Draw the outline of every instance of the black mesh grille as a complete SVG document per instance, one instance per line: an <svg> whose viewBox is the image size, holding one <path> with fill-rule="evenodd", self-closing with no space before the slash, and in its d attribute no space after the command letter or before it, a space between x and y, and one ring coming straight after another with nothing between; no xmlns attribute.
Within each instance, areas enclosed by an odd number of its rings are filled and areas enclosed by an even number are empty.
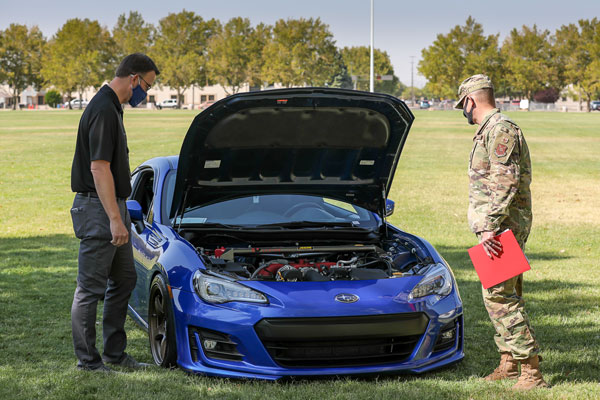
<svg viewBox="0 0 600 400"><path fill-rule="evenodd" d="M410 356L421 336L407 336L405 337L395 337L373 340L356 340L309 342L279 342L267 341L263 342L272 357L279 365L289 367L338 367L362 365L369 365L401 362Z"/></svg>
<svg viewBox="0 0 600 400"><path fill-rule="evenodd" d="M393 315L323 318L273 319L264 319L257 324L255 328L265 347L275 362L284 367L341 367L363 365L372 365L402 362L410 356L424 333L428 320L424 313L410 313Z"/></svg>

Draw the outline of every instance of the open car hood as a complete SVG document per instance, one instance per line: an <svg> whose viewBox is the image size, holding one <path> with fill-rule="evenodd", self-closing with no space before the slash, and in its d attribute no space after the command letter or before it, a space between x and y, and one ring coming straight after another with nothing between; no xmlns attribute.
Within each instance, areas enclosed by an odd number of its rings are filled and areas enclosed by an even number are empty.
<svg viewBox="0 0 600 400"><path fill-rule="evenodd" d="M298 88L235 94L219 101L195 117L186 135L180 153L173 201L170 213L171 219L183 208L206 205L229 199L253 195L276 194L294 194L317 195L348 202L378 213L383 213L397 163L414 117L404 102L392 96L357 91L321 88Z"/></svg>

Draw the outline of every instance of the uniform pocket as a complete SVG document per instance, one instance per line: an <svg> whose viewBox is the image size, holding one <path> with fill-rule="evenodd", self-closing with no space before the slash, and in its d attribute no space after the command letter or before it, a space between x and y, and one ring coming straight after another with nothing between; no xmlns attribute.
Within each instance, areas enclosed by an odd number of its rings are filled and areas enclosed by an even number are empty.
<svg viewBox="0 0 600 400"><path fill-rule="evenodd" d="M78 239L82 239L85 235L86 229L86 214L84 211L84 207L80 206L78 207L72 207L70 211L75 235Z"/></svg>

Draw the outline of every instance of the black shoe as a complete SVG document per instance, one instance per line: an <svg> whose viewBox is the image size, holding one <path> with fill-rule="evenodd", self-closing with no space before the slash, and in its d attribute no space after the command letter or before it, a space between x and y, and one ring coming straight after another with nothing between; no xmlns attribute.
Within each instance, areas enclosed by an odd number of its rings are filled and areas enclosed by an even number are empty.
<svg viewBox="0 0 600 400"><path fill-rule="evenodd" d="M84 365L77 365L77 370L84 371L96 372L105 373L114 373L115 371L103 364L101 365L96 367L92 367Z"/></svg>
<svg viewBox="0 0 600 400"><path fill-rule="evenodd" d="M133 357L128 354L126 354L124 358L119 362L115 363L111 362L106 362L109 364L113 366L117 366L132 369L144 369L148 368L152 366L151 364L137 362Z"/></svg>

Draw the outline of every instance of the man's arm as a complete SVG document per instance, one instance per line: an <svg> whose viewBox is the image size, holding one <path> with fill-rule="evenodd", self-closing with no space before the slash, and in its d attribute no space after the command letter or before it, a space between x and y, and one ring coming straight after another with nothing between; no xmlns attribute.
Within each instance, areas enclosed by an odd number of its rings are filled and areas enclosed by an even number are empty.
<svg viewBox="0 0 600 400"><path fill-rule="evenodd" d="M121 217L119 209L116 200L114 181L109 162L102 160L96 160L91 162L91 172L93 176L95 187L99 198L105 211L109 218L110 222L110 228L112 236L112 244L118 247L128 242L129 238L129 234Z"/></svg>
<svg viewBox="0 0 600 400"><path fill-rule="evenodd" d="M518 189L520 178L520 169L519 160L520 154L518 133L513 129L502 124L495 126L488 148L490 161L489 178L489 188L490 192L489 211L485 219L484 230L480 234L480 240L488 256L497 255L502 246L494 237L499 229L502 222L509 214L509 207Z"/></svg>
<svg viewBox="0 0 600 400"><path fill-rule="evenodd" d="M509 214L509 208L518 190L520 179L520 150L518 134L515 130L500 123L494 130L489 147L490 168L489 166L489 188L491 195L489 201L489 211L486 217L485 227L485 231L489 231L498 232L503 221Z"/></svg>

